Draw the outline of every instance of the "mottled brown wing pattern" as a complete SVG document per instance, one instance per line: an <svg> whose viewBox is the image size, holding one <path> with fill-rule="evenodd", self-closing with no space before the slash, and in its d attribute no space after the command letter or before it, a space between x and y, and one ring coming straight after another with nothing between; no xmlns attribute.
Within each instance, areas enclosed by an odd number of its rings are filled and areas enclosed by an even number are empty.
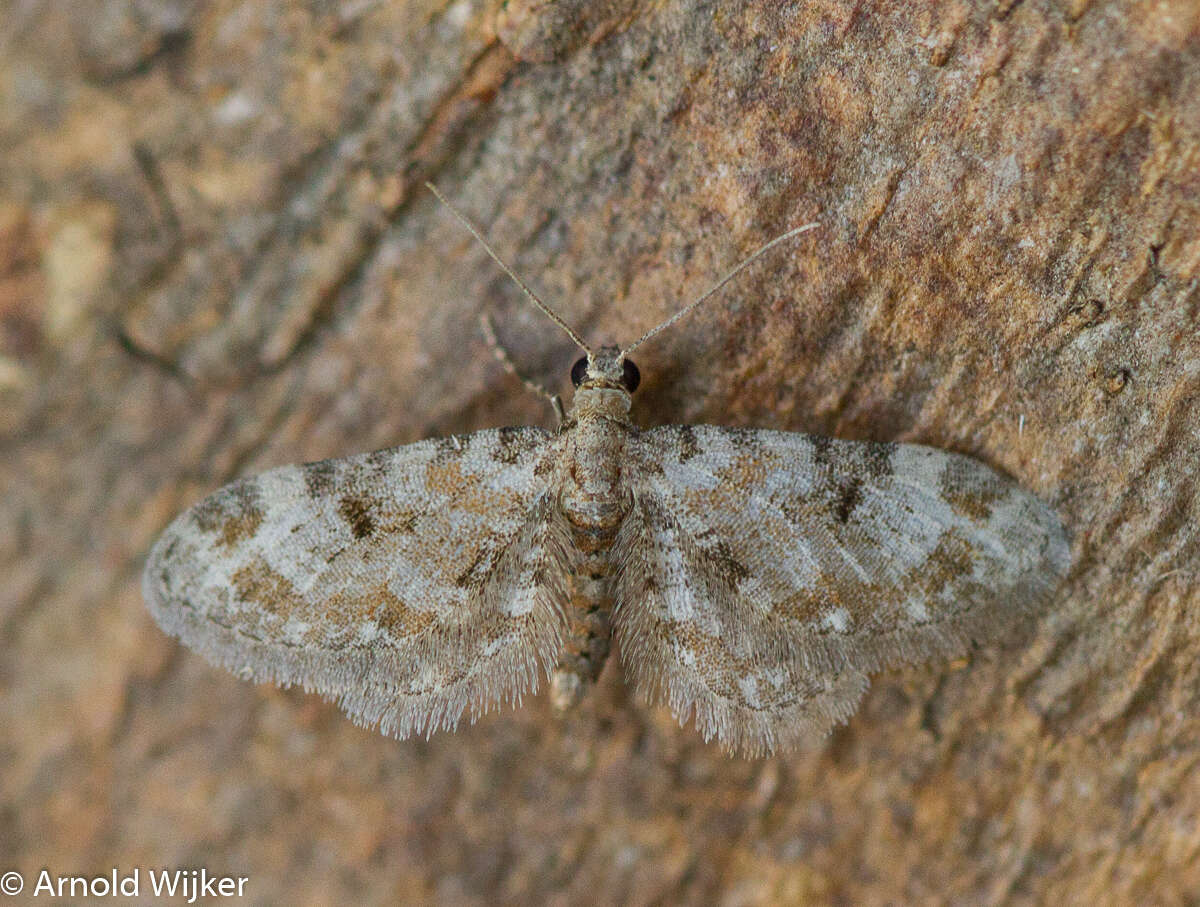
<svg viewBox="0 0 1200 907"><path fill-rule="evenodd" d="M183 514L168 528L152 550L144 577L144 595L158 624L214 662L252 678L299 685L337 700L354 720L400 737L455 726L465 714L472 719L500 702L519 700L555 662L562 635L567 539L547 490L558 456L556 439L536 427L484 431L302 466L287 466L225 486Z"/></svg>
<svg viewBox="0 0 1200 907"><path fill-rule="evenodd" d="M706 740L717 737L728 750L755 755L817 742L832 725L849 718L868 685L866 675L854 670L807 671L781 647L768 645L772 628L753 610L744 610L721 561L708 556L665 503L652 493L640 493L617 538L616 553L619 566L614 624L625 669L639 691L651 700L666 702L682 725L692 719Z"/></svg>
<svg viewBox="0 0 1200 907"><path fill-rule="evenodd" d="M850 442L782 432L698 426L668 426L643 432L628 447L636 517L622 530L615 628L629 671L641 685L666 700L682 719L693 712L701 730L738 749L768 750L787 738L794 723L818 729L851 713L861 689L861 674L881 667L962 651L970 638L994 637L1015 619L1043 606L1069 564L1069 550L1058 520L1038 499L985 466L964 456L916 445Z"/></svg>

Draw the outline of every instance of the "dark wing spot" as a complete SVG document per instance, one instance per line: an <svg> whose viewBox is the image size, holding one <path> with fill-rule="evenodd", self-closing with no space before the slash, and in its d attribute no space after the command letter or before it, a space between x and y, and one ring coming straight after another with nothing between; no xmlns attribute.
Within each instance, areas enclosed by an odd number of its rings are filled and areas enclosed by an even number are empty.
<svg viewBox="0 0 1200 907"><path fill-rule="evenodd" d="M824 489L825 500L840 523L846 524L863 500L864 486L872 487L893 474L893 458L897 445L892 442L847 442L814 435L813 440L813 461L820 482Z"/></svg>
<svg viewBox="0 0 1200 907"><path fill-rule="evenodd" d="M862 500L862 480L856 476L842 480L839 486L835 510L838 521L843 524L847 523L852 514Z"/></svg>
<svg viewBox="0 0 1200 907"><path fill-rule="evenodd" d="M897 447L896 442L871 442L863 445L863 458L868 474L871 478L878 478L890 476L893 472L892 460Z"/></svg>
<svg viewBox="0 0 1200 907"><path fill-rule="evenodd" d="M217 535L217 544L230 550L244 540L253 537L264 519L264 514L261 508L257 484L255 479L242 479L214 493L195 507L192 512L193 523L203 532Z"/></svg>
<svg viewBox="0 0 1200 907"><path fill-rule="evenodd" d="M379 473L385 473L389 471L392 465L395 448L384 448L372 452L368 454L363 462L373 470Z"/></svg>
<svg viewBox="0 0 1200 907"><path fill-rule="evenodd" d="M306 464L302 467L306 489L310 498L315 499L327 497L332 492L336 470L336 466L334 460L324 460Z"/></svg>
<svg viewBox="0 0 1200 907"><path fill-rule="evenodd" d="M694 429L688 425L679 426L678 436L679 434L680 450L678 456L678 462L683 463L700 454L701 452Z"/></svg>
<svg viewBox="0 0 1200 907"><path fill-rule="evenodd" d="M756 430L733 427L725 429L725 435L733 448L741 450L756 450L760 445L759 437L761 433Z"/></svg>
<svg viewBox="0 0 1200 907"><path fill-rule="evenodd" d="M714 566L721 577L733 584L738 583L750 577L751 573L748 568L735 558L728 544L724 541L720 541L713 547L705 549L705 553Z"/></svg>
<svg viewBox="0 0 1200 907"><path fill-rule="evenodd" d="M498 440L498 446L494 457L501 462L512 465L517 460L525 448L520 442L523 430L513 427L505 427L498 430L497 436Z"/></svg>
<svg viewBox="0 0 1200 907"><path fill-rule="evenodd" d="M461 455L463 448L460 436L452 435L439 438L434 441L436 454L431 462L435 465L441 466Z"/></svg>
<svg viewBox="0 0 1200 907"><path fill-rule="evenodd" d="M416 511L406 511L408 512L398 513L388 522L380 526L381 530L389 534L410 534L415 531L417 522L421 514Z"/></svg>
<svg viewBox="0 0 1200 907"><path fill-rule="evenodd" d="M813 448L813 457L814 465L821 468L828 469L832 462L833 457L832 450L834 446L834 440L825 436L815 435L811 437L811 441Z"/></svg>
<svg viewBox="0 0 1200 907"><path fill-rule="evenodd" d="M376 526L376 522L373 512L376 508L376 503L365 497L346 495L339 502L339 513L350 527L353 536L357 539L363 539L374 533Z"/></svg>

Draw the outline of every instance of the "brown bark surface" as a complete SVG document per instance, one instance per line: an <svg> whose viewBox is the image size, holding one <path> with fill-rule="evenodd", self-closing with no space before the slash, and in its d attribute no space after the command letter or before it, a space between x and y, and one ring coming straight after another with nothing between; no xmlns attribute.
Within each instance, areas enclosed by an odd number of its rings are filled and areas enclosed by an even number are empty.
<svg viewBox="0 0 1200 907"><path fill-rule="evenodd" d="M1195 0L935 2L460 2L11 1L0 4L0 870L78 875L184 866L246 877L252 902L815 902L1184 902L1200 891L1200 438L1200 5ZM593 342L628 341L673 312L764 239L809 219L823 226L743 275L723 296L638 351L644 382L634 407L642 423L705 422L923 442L969 453L1013 475L1057 508L1073 539L1074 567L1054 605L1023 639L876 677L859 713L818 751L755 761L730 759L630 693L615 662L577 713L556 718L543 695L455 733L401 743L352 725L318 697L240 682L162 635L142 605L138 579L146 549L172 515L236 475L491 425L551 423L549 409L498 368L477 326L487 309L514 358L535 378L561 389L577 352L515 289L420 184L430 178L481 224L502 255Z"/></svg>

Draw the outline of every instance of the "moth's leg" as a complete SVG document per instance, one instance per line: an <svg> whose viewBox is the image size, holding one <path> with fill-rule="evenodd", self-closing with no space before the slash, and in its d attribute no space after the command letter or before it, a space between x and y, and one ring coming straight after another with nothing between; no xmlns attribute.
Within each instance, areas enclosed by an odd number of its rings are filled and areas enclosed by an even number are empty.
<svg viewBox="0 0 1200 907"><path fill-rule="evenodd" d="M558 394L553 394L544 387L521 374L514 364L508 352L497 337L489 313L483 312L480 316L480 323L488 345L497 359L507 372L520 380L525 387L532 392L547 399L554 410L560 427L565 420L565 412L561 399Z"/></svg>

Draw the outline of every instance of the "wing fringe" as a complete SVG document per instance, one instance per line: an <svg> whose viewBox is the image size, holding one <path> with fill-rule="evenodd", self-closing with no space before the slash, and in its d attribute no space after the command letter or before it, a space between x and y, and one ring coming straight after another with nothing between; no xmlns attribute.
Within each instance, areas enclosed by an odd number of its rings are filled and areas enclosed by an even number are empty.
<svg viewBox="0 0 1200 907"><path fill-rule="evenodd" d="M404 649L382 645L382 639L326 650L281 639L266 639L220 616L204 601L194 602L192 563L174 550L186 531L190 510L168 528L151 551L143 577L143 594L151 614L160 627L214 664L249 680L303 688L337 703L355 723L400 739L456 728L465 716L471 723L501 705L518 706L526 695L538 692L540 676L549 677L563 645L567 596L563 566L569 559L568 539L544 497L538 501L477 592L483 607L466 609L469 614L485 614L500 630L487 637L482 626L461 622L449 625L437 623L404 641ZM541 578L530 609L522 615L504 614L505 605L523 576L534 572ZM465 666L455 677L422 684L424 675L448 663ZM522 563L521 556L535 543L543 547L537 564ZM371 603L363 602L364 614Z"/></svg>

